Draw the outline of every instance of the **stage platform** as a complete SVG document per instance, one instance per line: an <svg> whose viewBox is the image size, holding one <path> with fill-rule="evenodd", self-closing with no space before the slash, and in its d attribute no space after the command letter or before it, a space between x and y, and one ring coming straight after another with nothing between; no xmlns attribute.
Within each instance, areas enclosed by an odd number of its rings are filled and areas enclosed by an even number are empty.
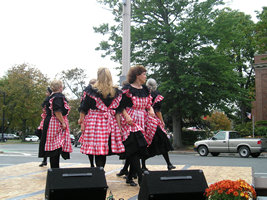
<svg viewBox="0 0 267 200"><path fill-rule="evenodd" d="M0 168L0 200L44 200L44 194L46 182L47 171L48 167L41 167L37 166L41 163L34 162L30 162L32 163L21 164L10 166ZM222 180L227 179L233 180L242 179L246 181L251 184L253 184L253 172L251 167L233 167L211 166L194 166L176 165L176 170L188 169L189 170L194 169L198 169L203 170L208 185ZM109 196L111 190L112 191L113 197L117 200L122 197L125 200L131 199L132 200L136 199L136 195L138 195L139 190L139 186L135 187L128 186L125 182L125 179L115 176L119 172L123 165L113 165L107 164L104 169L105 171L108 188L107 196ZM89 165L76 163L62 163L60 168L74 168L89 167ZM154 171L166 170L166 165L147 165L149 170Z"/></svg>

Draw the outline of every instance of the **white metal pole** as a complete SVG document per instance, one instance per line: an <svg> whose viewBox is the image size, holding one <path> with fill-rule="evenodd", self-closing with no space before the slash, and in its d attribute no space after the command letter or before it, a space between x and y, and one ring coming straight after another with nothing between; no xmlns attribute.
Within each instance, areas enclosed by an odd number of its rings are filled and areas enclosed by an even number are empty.
<svg viewBox="0 0 267 200"><path fill-rule="evenodd" d="M122 48L122 73L120 78L120 82L121 86L123 82L124 81L126 80L126 76L130 67L130 46L131 40L130 36L131 18L131 0L123 0L122 4L123 4L123 29Z"/></svg>

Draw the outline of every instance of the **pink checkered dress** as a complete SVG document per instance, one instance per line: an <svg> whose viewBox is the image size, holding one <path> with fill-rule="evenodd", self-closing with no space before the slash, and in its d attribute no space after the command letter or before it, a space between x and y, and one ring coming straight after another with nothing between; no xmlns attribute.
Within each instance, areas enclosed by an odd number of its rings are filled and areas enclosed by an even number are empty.
<svg viewBox="0 0 267 200"><path fill-rule="evenodd" d="M70 110L70 108L65 99L64 100L64 106L68 111L67 115L63 116L64 120L66 124L67 127L64 131L61 127L61 124L59 120L56 117L53 112L53 103L54 97L49 100L50 105L49 109L51 110L51 114L52 114L49 124L47 132L47 135L45 147L45 151L52 151L61 148L63 152L72 152L71 140L70 138L69 123L67 117L68 114Z"/></svg>
<svg viewBox="0 0 267 200"><path fill-rule="evenodd" d="M162 95L158 94L155 98L152 104L152 106L153 108L155 104L162 101L164 98ZM162 130L165 134L167 134L166 129L165 131L164 125L161 120L156 116L158 115L155 115L156 120L157 118L158 124L158 125Z"/></svg>
<svg viewBox="0 0 267 200"><path fill-rule="evenodd" d="M98 97L88 94L87 95L91 98L95 100L97 109L90 109L84 119L85 130L79 140L82 145L80 150L82 154L101 155L109 155L109 144L108 146L109 136L111 139L111 151L116 154L123 153L125 150L121 137L120 130L115 117L116 111L114 110L118 107L122 97L121 94L113 99L112 103L107 107L102 100Z"/></svg>
<svg viewBox="0 0 267 200"><path fill-rule="evenodd" d="M39 127L36 129L43 130L43 127L44 121L46 117L46 111L44 107L42 110L43 111L41 115L42 120L41 121Z"/></svg>
<svg viewBox="0 0 267 200"><path fill-rule="evenodd" d="M141 131L143 134L148 144L149 145L150 145L152 141L157 128L158 123L156 119L148 115L147 109L151 108L152 102L152 97L150 94L146 97L142 97L134 96L131 94L129 89L126 89L122 92L127 95L127 97L131 98L133 105L132 107L126 107L126 111L133 121L132 125L127 124L127 123L123 115L121 115L121 126L122 126L121 130L123 134L123 142L127 139L130 134L130 132L134 132Z"/></svg>

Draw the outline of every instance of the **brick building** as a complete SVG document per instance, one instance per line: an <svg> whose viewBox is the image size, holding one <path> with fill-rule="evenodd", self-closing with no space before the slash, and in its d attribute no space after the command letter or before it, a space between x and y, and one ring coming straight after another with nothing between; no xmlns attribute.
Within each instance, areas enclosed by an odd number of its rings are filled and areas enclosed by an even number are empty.
<svg viewBox="0 0 267 200"><path fill-rule="evenodd" d="M255 75L256 95L256 101L253 102L252 115L253 116L255 117L255 121L266 120L267 120L267 58L267 54L262 54L260 55L255 55L254 59Z"/></svg>

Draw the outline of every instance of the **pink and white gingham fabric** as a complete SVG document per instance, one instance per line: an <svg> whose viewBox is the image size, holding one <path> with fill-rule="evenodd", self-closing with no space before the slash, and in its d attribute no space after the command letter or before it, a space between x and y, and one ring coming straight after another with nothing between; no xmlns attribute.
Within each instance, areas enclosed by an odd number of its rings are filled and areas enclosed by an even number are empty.
<svg viewBox="0 0 267 200"><path fill-rule="evenodd" d="M114 153L123 153L125 150L121 137L120 129L115 117L116 111L114 110L118 107L122 97L121 94L113 99L112 103L107 107L102 100L98 97L88 94L90 98L95 99L97 110L90 109L84 119L85 130L79 140L82 144L80 152L84 154L99 155L108 155L109 151L109 144L108 146L109 137L111 137L111 151Z"/></svg>
<svg viewBox="0 0 267 200"><path fill-rule="evenodd" d="M49 109L51 110L51 114L52 114L47 132L47 137L45 147L45 151L52 151L62 147L62 149L63 152L72 152L72 147L71 143L69 127L69 123L67 117L68 114L70 110L70 108L65 99L64 100L64 106L68 111L67 115L63 116L63 118L66 124L67 128L64 130L62 129L60 121L57 119L53 112L53 102L54 98L51 98L49 101L50 105Z"/></svg>
<svg viewBox="0 0 267 200"><path fill-rule="evenodd" d="M128 107L127 106L126 111L133 121L132 125L127 124L127 123L123 115L121 113L121 126L122 126L121 130L123 134L123 142L127 139L130 134L130 132L134 132L141 131L143 134L148 144L148 146L150 145L152 141L157 128L158 123L156 119L148 115L147 109L151 108L152 102L152 96L150 95L146 97L143 97L133 96L130 92L128 88L127 90L123 90L123 93L127 95L127 97L130 97L132 101L133 105L132 107Z"/></svg>
<svg viewBox="0 0 267 200"><path fill-rule="evenodd" d="M44 121L46 117L46 111L44 107L42 110L41 119L42 117L42 119L38 128L36 129L43 130L43 127Z"/></svg>

